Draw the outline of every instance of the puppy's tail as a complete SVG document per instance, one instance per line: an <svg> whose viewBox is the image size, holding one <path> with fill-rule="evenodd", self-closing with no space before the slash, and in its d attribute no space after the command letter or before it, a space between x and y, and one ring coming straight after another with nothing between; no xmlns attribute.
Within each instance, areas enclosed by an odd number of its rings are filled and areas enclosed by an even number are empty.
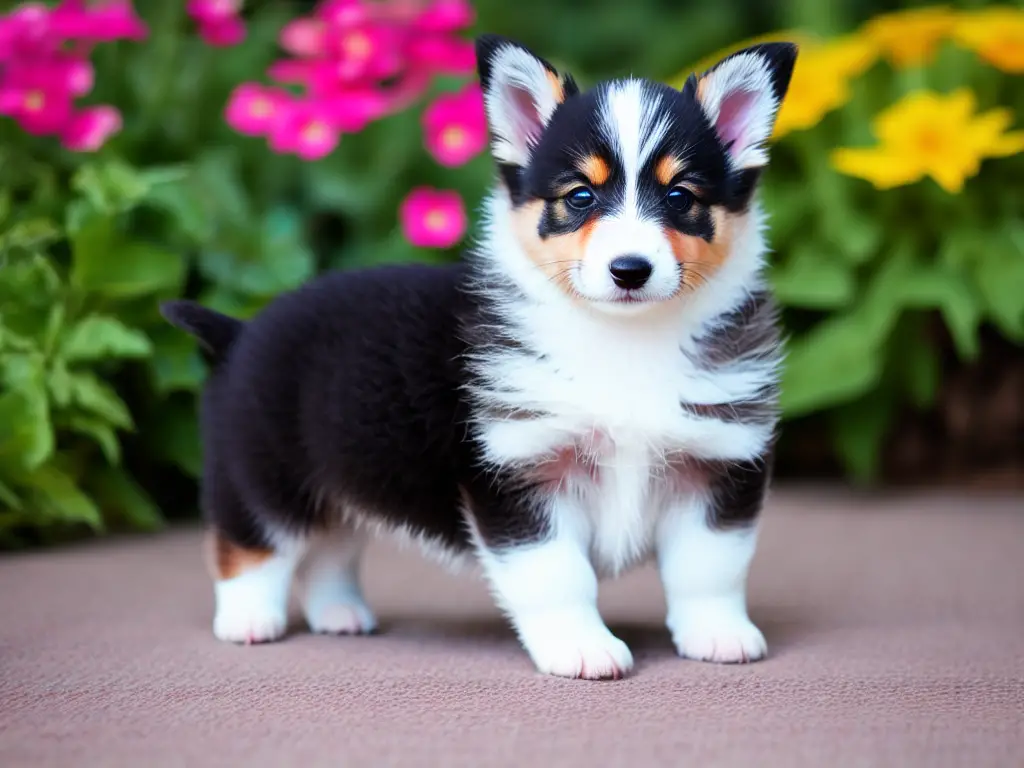
<svg viewBox="0 0 1024 768"><path fill-rule="evenodd" d="M191 334L199 341L202 354L210 365L217 366L225 359L231 347L244 328L244 322L207 308L195 302L186 300L166 301L160 305L161 314L170 324Z"/></svg>

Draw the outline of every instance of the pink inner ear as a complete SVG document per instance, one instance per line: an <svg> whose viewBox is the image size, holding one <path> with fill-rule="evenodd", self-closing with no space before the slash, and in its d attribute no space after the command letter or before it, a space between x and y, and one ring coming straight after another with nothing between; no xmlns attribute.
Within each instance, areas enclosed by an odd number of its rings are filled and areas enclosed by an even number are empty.
<svg viewBox="0 0 1024 768"><path fill-rule="evenodd" d="M513 109L513 118L517 142L521 141L524 146L530 146L534 144L542 132L542 122L536 105L533 98L529 92L523 89L515 87L509 87L509 94Z"/></svg>
<svg viewBox="0 0 1024 768"><path fill-rule="evenodd" d="M722 100L718 117L716 123L716 129L723 143L735 154L741 151L749 145L751 139L750 134L752 117L757 94L750 91L737 91L727 95Z"/></svg>

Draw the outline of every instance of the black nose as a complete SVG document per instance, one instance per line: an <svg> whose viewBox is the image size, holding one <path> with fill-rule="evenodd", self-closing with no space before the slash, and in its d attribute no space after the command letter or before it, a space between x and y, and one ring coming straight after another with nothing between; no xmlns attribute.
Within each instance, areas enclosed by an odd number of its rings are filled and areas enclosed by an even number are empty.
<svg viewBox="0 0 1024 768"><path fill-rule="evenodd" d="M623 289L639 289L646 283L653 271L653 264L644 257L636 255L626 255L617 257L610 262L609 268L616 286Z"/></svg>

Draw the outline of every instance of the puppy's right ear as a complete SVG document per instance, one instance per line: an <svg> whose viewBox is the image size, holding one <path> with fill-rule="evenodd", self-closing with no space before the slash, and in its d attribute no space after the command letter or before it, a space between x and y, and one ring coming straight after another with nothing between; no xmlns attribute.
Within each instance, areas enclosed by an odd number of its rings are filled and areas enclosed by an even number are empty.
<svg viewBox="0 0 1024 768"><path fill-rule="evenodd" d="M493 139L492 152L498 164L525 166L535 145L555 110L567 98L578 91L571 76L562 76L547 62L516 42L496 35L481 35L475 42L477 64L489 124Z"/></svg>

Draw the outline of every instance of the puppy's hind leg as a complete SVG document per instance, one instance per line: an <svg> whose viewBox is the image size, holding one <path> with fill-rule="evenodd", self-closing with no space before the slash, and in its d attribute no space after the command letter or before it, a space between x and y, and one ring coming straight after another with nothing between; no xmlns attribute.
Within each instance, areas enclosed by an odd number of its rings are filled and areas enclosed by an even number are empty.
<svg viewBox="0 0 1024 768"><path fill-rule="evenodd" d="M207 533L207 550L208 564L214 579L216 608L213 628L215 636L222 641L249 644L268 642L281 638L286 631L288 599L293 576L305 547L299 540L283 540L270 547L238 543L217 527Z"/></svg>
<svg viewBox="0 0 1024 768"><path fill-rule="evenodd" d="M359 581L359 565L367 537L366 532L348 524L341 524L327 532L314 535L310 541L310 547L300 567L298 578L299 595L307 622L313 632L330 634L360 634L374 631L378 623L364 599Z"/></svg>

